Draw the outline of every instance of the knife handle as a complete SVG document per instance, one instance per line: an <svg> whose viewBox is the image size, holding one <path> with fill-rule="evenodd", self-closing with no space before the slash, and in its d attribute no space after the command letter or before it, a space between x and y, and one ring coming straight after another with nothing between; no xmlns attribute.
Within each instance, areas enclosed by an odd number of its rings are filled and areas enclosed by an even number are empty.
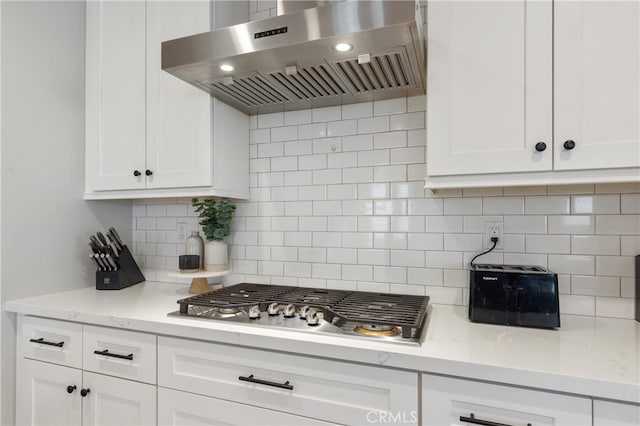
<svg viewBox="0 0 640 426"><path fill-rule="evenodd" d="M95 264L99 271L102 271L102 267L95 257L94 258L95 254L90 254L89 257L93 262Z"/></svg>

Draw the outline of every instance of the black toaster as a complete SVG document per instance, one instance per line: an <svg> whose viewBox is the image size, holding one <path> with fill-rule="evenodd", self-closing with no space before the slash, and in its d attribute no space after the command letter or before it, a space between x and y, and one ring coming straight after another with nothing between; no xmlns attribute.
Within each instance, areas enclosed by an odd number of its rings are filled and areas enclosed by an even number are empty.
<svg viewBox="0 0 640 426"><path fill-rule="evenodd" d="M469 319L474 322L530 327L547 328L553 328L560 327L559 299L558 290L558 279L556 274L543 267L538 266L483 264L475 264L470 268Z"/></svg>

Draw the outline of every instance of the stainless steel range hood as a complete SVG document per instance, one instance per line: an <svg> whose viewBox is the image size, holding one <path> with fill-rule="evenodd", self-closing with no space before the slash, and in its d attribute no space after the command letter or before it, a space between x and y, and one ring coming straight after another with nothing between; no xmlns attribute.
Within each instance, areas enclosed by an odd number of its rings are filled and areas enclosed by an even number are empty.
<svg viewBox="0 0 640 426"><path fill-rule="evenodd" d="M416 1L391 0L333 2L320 6L262 20L237 25L162 43L162 68L166 71L240 110L252 115L260 113L328 106L407 96L425 93L425 68L421 13ZM346 52L339 52L334 47L339 43L346 43L353 48ZM234 71L221 71L221 65L231 65ZM300 5L309 2L290 2Z"/></svg>

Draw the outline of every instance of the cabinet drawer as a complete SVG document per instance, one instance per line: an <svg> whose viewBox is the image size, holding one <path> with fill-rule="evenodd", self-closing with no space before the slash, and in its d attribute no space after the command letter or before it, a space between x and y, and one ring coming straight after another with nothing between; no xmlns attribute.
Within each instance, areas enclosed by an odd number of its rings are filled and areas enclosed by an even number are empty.
<svg viewBox="0 0 640 426"><path fill-rule="evenodd" d="M76 368L82 368L82 324L25 316L27 317L19 317L19 323L22 357L45 361Z"/></svg>
<svg viewBox="0 0 640 426"><path fill-rule="evenodd" d="M152 384L156 384L156 336L144 333L91 326L85 326L83 343L84 363L84 370L110 375Z"/></svg>
<svg viewBox="0 0 640 426"><path fill-rule="evenodd" d="M591 425L591 399L501 385L479 382L470 380L422 374L422 394L423 402L422 411L423 425L441 426L446 425L494 424L525 425Z"/></svg>
<svg viewBox="0 0 640 426"><path fill-rule="evenodd" d="M370 419L379 419L391 413L396 416L402 416L407 423L417 423L418 402L417 373L413 373L383 368L254 349L164 337L158 337L158 386L177 389L246 404L343 424L367 424Z"/></svg>

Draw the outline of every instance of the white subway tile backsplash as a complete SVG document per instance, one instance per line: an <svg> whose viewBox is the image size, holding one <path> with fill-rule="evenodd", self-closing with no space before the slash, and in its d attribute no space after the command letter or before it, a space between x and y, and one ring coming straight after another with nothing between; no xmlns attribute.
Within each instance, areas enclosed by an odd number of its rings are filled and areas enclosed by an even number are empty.
<svg viewBox="0 0 640 426"><path fill-rule="evenodd" d="M357 120L357 128L358 134L376 133L381 132L385 132L389 131L389 116L384 116L382 117L377 117L361 118Z"/></svg>
<svg viewBox="0 0 640 426"><path fill-rule="evenodd" d="M373 167L361 167L359 168L348 168L342 169L342 183L367 183L373 180Z"/></svg>
<svg viewBox="0 0 640 426"><path fill-rule="evenodd" d="M325 107L312 109L312 122L325 122L339 120L341 119L342 111L341 106L334 106L332 107Z"/></svg>
<svg viewBox="0 0 640 426"><path fill-rule="evenodd" d="M490 197L483 200L483 215L520 215L524 214L524 197Z"/></svg>
<svg viewBox="0 0 640 426"><path fill-rule="evenodd" d="M357 232L357 216L329 216L327 219L327 231L350 232Z"/></svg>
<svg viewBox="0 0 640 426"><path fill-rule="evenodd" d="M327 263L346 264L358 264L358 249L334 248L327 248Z"/></svg>
<svg viewBox="0 0 640 426"><path fill-rule="evenodd" d="M629 255L640 255L640 236L621 236L621 250L620 254L628 256Z"/></svg>
<svg viewBox="0 0 640 426"><path fill-rule="evenodd" d="M622 194L621 197L621 214L640 214L640 194Z"/></svg>
<svg viewBox="0 0 640 426"><path fill-rule="evenodd" d="M426 216L426 231L430 233L459 233L463 232L463 216ZM484 228L479 232L484 232Z"/></svg>
<svg viewBox="0 0 640 426"><path fill-rule="evenodd" d="M285 156L308 155L313 154L312 145L313 140L295 140L297 141L285 142L284 145L284 152Z"/></svg>
<svg viewBox="0 0 640 426"><path fill-rule="evenodd" d="M355 265L342 265L342 280L365 281L369 281L373 279L373 266Z"/></svg>
<svg viewBox="0 0 640 426"><path fill-rule="evenodd" d="M363 215L372 215L374 207L373 200L347 200L342 202L342 214L347 215L354 215L358 216Z"/></svg>
<svg viewBox="0 0 640 426"><path fill-rule="evenodd" d="M327 198L330 200L353 200L358 198L357 195L358 193L356 184L343 184L339 185L327 185Z"/></svg>
<svg viewBox="0 0 640 426"><path fill-rule="evenodd" d="M271 129L271 142L275 142L292 141L296 140L298 137L298 126L284 126L282 127L276 127ZM291 155L287 153L286 155Z"/></svg>
<svg viewBox="0 0 640 426"><path fill-rule="evenodd" d="M631 299L604 297L596 297L596 311L595 315L601 317L607 317L629 319L634 319L634 301Z"/></svg>
<svg viewBox="0 0 640 426"><path fill-rule="evenodd" d="M379 249L407 249L407 233L374 233L373 238L374 248Z"/></svg>
<svg viewBox="0 0 640 426"><path fill-rule="evenodd" d="M504 216L504 232L514 234L543 234L547 232L547 216L533 215L531 216Z"/></svg>
<svg viewBox="0 0 640 426"><path fill-rule="evenodd" d="M298 126L298 137L301 139L312 139L323 138L327 136L327 127L326 123L316 123L312 124L307 124Z"/></svg>
<svg viewBox="0 0 640 426"><path fill-rule="evenodd" d="M540 253L563 254L567 254L571 253L578 254L586 254L582 253L572 252L571 247L571 240L570 236L564 235L527 235L525 239L525 251L529 253Z"/></svg>
<svg viewBox="0 0 640 426"><path fill-rule="evenodd" d="M571 290L572 294L581 295L594 296L620 297L620 277L591 276L573 275L571 281Z"/></svg>
<svg viewBox="0 0 640 426"><path fill-rule="evenodd" d="M327 169L323 170L313 170L313 185L328 184L337 184L342 183L342 176L341 169Z"/></svg>
<svg viewBox="0 0 640 426"><path fill-rule="evenodd" d="M401 199L397 199L395 200L374 200L374 215L407 215L407 200Z"/></svg>
<svg viewBox="0 0 640 426"><path fill-rule="evenodd" d="M308 247L310 248L303 247L298 248L298 261L305 262L322 263L326 262L326 248Z"/></svg>
<svg viewBox="0 0 640 426"><path fill-rule="evenodd" d="M425 154L425 147L411 147L409 148L399 148L391 149L390 164L401 164L422 163L424 162Z"/></svg>
<svg viewBox="0 0 640 426"><path fill-rule="evenodd" d="M298 168L301 170L306 170L327 169L327 158L326 154L316 154L314 155L306 155L298 157Z"/></svg>
<svg viewBox="0 0 640 426"><path fill-rule="evenodd" d="M593 236L587 235L583 236L579 235L575 235L571 237L571 250L572 254L604 255L619 255L621 245L619 236Z"/></svg>
<svg viewBox="0 0 640 426"><path fill-rule="evenodd" d="M389 164L390 158L389 150L383 149L384 150L379 150L359 151L357 154L357 165L360 167L366 166L385 165Z"/></svg>
<svg viewBox="0 0 640 426"><path fill-rule="evenodd" d="M390 250L390 266L409 267L424 267L425 263L425 255L424 251L420 250Z"/></svg>
<svg viewBox="0 0 640 426"><path fill-rule="evenodd" d="M444 215L482 215L482 198L449 198L444 200Z"/></svg>
<svg viewBox="0 0 640 426"><path fill-rule="evenodd" d="M593 275L595 271L595 256L577 255L556 255L550 254L548 257L548 268L554 272L558 273L580 275Z"/></svg>
<svg viewBox="0 0 640 426"><path fill-rule="evenodd" d="M407 147L407 131L396 131L394 132L377 133L373 135L373 146L375 149L396 148ZM423 156L423 162L424 160L424 154Z"/></svg>
<svg viewBox="0 0 640 426"><path fill-rule="evenodd" d="M323 232L327 231L327 217L319 217L313 216L311 217L303 217L297 218L299 222L298 226L300 231L318 231Z"/></svg>
<svg viewBox="0 0 640 426"><path fill-rule="evenodd" d="M401 181L407 179L407 165L393 165L391 166L375 166L373 169L373 182L384 182Z"/></svg>
<svg viewBox="0 0 640 426"><path fill-rule="evenodd" d="M391 216L391 232L425 232L425 221L423 217L417 216Z"/></svg>
<svg viewBox="0 0 640 426"><path fill-rule="evenodd" d="M391 114L404 113L407 111L407 102L406 98L399 98L395 99L391 99L375 101L373 103L373 108L374 116L387 115Z"/></svg>
<svg viewBox="0 0 640 426"><path fill-rule="evenodd" d="M364 103L360 103L345 105L342 106L342 118L343 120L359 118L367 117L371 117L373 114L373 102L366 102Z"/></svg>
<svg viewBox="0 0 640 426"><path fill-rule="evenodd" d="M596 264L595 271L596 275L626 277L635 277L635 271L634 256L596 256Z"/></svg>
<svg viewBox="0 0 640 426"><path fill-rule="evenodd" d="M308 287L353 289L430 295L432 303L467 304L468 295L468 262L481 251L486 222L504 222L503 249L482 256L483 263L531 264L545 266L559 274L561 312L585 315L629 317L635 291L633 259L640 251L640 184L592 184L527 187L500 187L439 190L434 193L424 190L426 136L424 96L254 116L250 117L250 201L239 201L228 240L232 274L222 280L228 284L246 281ZM183 199L135 201L132 206L133 250L148 279L179 281L166 275L177 267L177 256L184 248L184 239L178 239L177 223L187 223L187 230L201 229L188 197Z"/></svg>
<svg viewBox="0 0 640 426"><path fill-rule="evenodd" d="M610 234L633 235L640 235L640 215L596 215L596 234Z"/></svg>
<svg viewBox="0 0 640 426"><path fill-rule="evenodd" d="M279 127L284 125L284 113L280 112L275 112L277 113L262 114L258 116L258 128L266 128Z"/></svg>
<svg viewBox="0 0 640 426"><path fill-rule="evenodd" d="M356 135L357 133L357 120L345 120L343 121L339 121L331 122L327 123L327 137L333 137L341 136Z"/></svg>
<svg viewBox="0 0 640 426"><path fill-rule="evenodd" d="M403 114L396 114L389 116L389 130L400 130L419 129L425 127L425 111L419 111Z"/></svg>
<svg viewBox="0 0 640 426"><path fill-rule="evenodd" d="M433 251L438 250L443 250L444 246L443 234L436 234L414 233L408 233L408 249L413 250L429 250Z"/></svg>
<svg viewBox="0 0 640 426"><path fill-rule="evenodd" d="M284 112L284 124L287 126L296 126L302 124L307 124L311 123L312 119L312 110L308 109L309 110L288 111Z"/></svg>
<svg viewBox="0 0 640 426"><path fill-rule="evenodd" d="M390 232L390 218L387 216L359 216L357 224L357 232Z"/></svg>

